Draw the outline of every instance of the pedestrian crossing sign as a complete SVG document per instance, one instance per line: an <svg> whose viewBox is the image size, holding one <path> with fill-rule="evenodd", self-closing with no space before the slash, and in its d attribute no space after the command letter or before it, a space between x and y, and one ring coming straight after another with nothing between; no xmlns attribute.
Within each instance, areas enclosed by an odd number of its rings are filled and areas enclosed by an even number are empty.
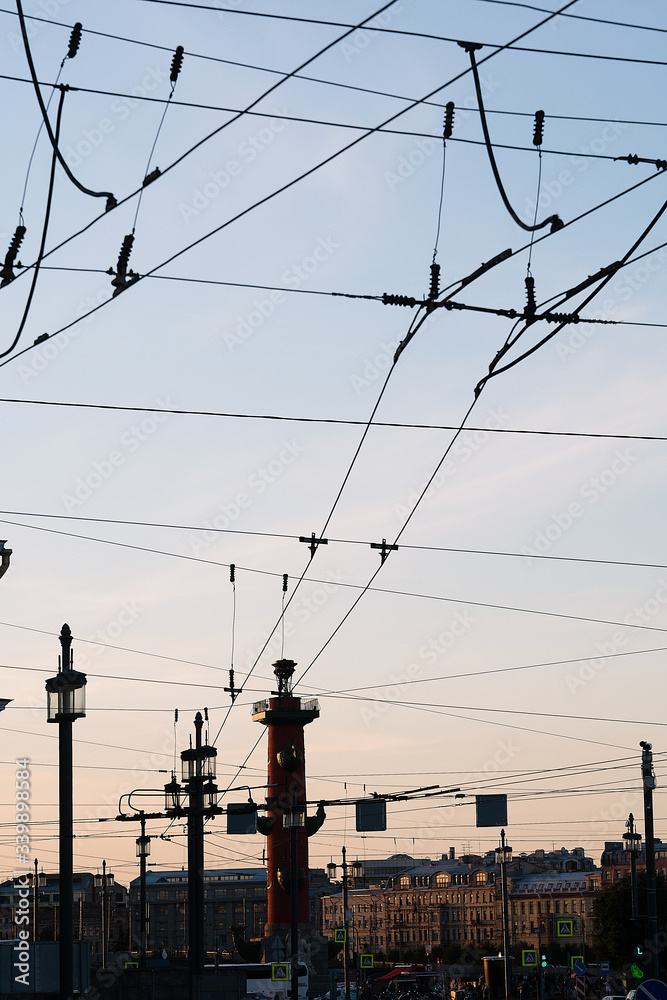
<svg viewBox="0 0 667 1000"><path fill-rule="evenodd" d="M360 969L372 969L374 966L374 958L373 954L362 954L359 956L360 962Z"/></svg>
<svg viewBox="0 0 667 1000"><path fill-rule="evenodd" d="M559 920L557 922L557 937L573 937L573 920Z"/></svg>
<svg viewBox="0 0 667 1000"><path fill-rule="evenodd" d="M289 963L272 963L271 969L272 973L271 977L273 981L281 981L286 982L290 980Z"/></svg>
<svg viewBox="0 0 667 1000"><path fill-rule="evenodd" d="M335 928L334 931L334 943L345 943L346 939L347 933L345 928Z"/></svg>
<svg viewBox="0 0 667 1000"><path fill-rule="evenodd" d="M522 964L524 967L528 967L537 968L537 951L533 949L528 950L522 950Z"/></svg>

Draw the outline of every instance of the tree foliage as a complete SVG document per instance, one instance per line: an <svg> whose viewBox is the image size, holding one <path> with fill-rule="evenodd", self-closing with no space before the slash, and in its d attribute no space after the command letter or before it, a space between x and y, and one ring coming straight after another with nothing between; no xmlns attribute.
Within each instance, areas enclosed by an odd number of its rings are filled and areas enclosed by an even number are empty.
<svg viewBox="0 0 667 1000"><path fill-rule="evenodd" d="M641 929L639 940L635 940L631 923L632 905L631 881L629 873L599 893L593 901L594 935L596 953L604 959L609 961L613 968L620 969L635 962L642 964L634 952L635 945L640 943L647 952L649 944L646 933L646 877L645 870L637 872L639 925ZM667 916L667 884L663 875L659 874L656 878L656 891L658 926L664 927Z"/></svg>

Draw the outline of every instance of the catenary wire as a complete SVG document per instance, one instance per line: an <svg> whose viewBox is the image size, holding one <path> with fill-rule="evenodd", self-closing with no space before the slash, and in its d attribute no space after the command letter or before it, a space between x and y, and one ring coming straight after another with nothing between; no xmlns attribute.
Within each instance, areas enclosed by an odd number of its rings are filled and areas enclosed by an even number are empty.
<svg viewBox="0 0 667 1000"><path fill-rule="evenodd" d="M363 595L369 590L375 593L385 593L403 597L408 597L469 605L475 607L551 617L575 621L662 632L667 632L667 628L644 624L621 622L549 611L541 609L527 608L438 595L428 595L407 591L375 587L371 586L377 575L377 571L367 584L337 583L338 586L361 590L348 614L349 615ZM4 519L3 523L45 532L79 538L90 541L191 561L229 567L228 563L204 559L200 557L176 553L88 536L35 525L26 525ZM284 575L271 571L235 565L242 571L275 577ZM403 531L417 508L417 502L403 526ZM279 618L273 628L272 635L279 626L281 618ZM268 644L269 639L258 655L258 660ZM305 576L307 566L300 579L307 580ZM331 581L307 581L329 583ZM316 655L321 655L325 647ZM293 591L290 600L295 596ZM286 611L289 605L287 601ZM331 641L332 635L327 643Z"/></svg>

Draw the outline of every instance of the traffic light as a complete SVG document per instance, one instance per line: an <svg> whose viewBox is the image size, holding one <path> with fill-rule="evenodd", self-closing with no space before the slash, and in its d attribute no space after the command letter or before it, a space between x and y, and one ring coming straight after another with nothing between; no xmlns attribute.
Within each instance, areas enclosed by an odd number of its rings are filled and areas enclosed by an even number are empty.
<svg viewBox="0 0 667 1000"><path fill-rule="evenodd" d="M633 954L636 958L640 959L645 956L645 948L642 921L635 917L630 919L630 937L633 947Z"/></svg>
<svg viewBox="0 0 667 1000"><path fill-rule="evenodd" d="M547 965L547 959L545 954L541 954L541 965L544 969Z"/></svg>

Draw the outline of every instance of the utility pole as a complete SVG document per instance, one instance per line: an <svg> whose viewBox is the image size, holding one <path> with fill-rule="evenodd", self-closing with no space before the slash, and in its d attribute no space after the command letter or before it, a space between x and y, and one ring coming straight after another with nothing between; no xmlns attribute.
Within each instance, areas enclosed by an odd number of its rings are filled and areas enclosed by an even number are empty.
<svg viewBox="0 0 667 1000"><path fill-rule="evenodd" d="M348 868L346 860L346 849L344 845L342 848L342 865L343 879L342 883L343 893L343 921L345 941L344 940L343 961L345 1000L350 1000L350 985L349 962L348 939Z"/></svg>
<svg viewBox="0 0 667 1000"><path fill-rule="evenodd" d="M653 770L652 753L652 744L640 740L640 745L642 749L642 759L641 763L644 803L646 870L647 931L647 940L646 945L650 954L650 977L658 980L659 970L657 936L658 932L654 832L653 801L653 790L656 784Z"/></svg>
<svg viewBox="0 0 667 1000"><path fill-rule="evenodd" d="M512 858L512 848L505 843L505 830L501 829L501 846L496 849L496 862L500 865L501 883L504 963L505 1000L510 1000L512 993L509 919L508 904L507 881L506 867Z"/></svg>
<svg viewBox="0 0 667 1000"><path fill-rule="evenodd" d="M38 937L38 859L35 857L34 862L33 897L33 941L37 943Z"/></svg>

